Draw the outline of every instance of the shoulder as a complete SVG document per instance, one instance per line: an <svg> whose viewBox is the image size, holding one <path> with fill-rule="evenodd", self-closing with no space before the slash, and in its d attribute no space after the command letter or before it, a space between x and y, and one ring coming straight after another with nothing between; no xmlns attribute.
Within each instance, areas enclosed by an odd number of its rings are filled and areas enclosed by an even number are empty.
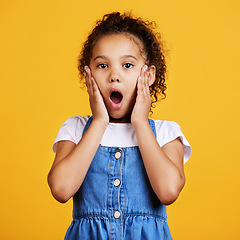
<svg viewBox="0 0 240 240"><path fill-rule="evenodd" d="M69 118L63 123L62 127L65 126L70 127L74 127L85 126L87 122L90 117L91 116L88 115L84 116L73 116Z"/></svg>
<svg viewBox="0 0 240 240"><path fill-rule="evenodd" d="M178 123L174 121L162 120L154 120L155 125L156 129L157 132L166 130L167 129L181 129Z"/></svg>
<svg viewBox="0 0 240 240"><path fill-rule="evenodd" d="M81 117L83 116L74 116L69 118L64 122L59 131L59 133L70 135L71 135L71 137L75 139L80 134L82 134L82 132L90 116L86 115L88 116Z"/></svg>
<svg viewBox="0 0 240 240"><path fill-rule="evenodd" d="M79 142L82 136L82 133L85 126L90 116L86 115L88 116L81 117L83 116L74 116L69 118L64 122L60 128L56 138L53 145L53 150L55 153L57 143L60 141L66 140L74 142L76 144Z"/></svg>
<svg viewBox="0 0 240 240"><path fill-rule="evenodd" d="M156 130L157 140L159 144L161 147L170 142L178 138L180 138L181 141L183 145L185 154L184 155L184 163L187 162L190 157L191 153L191 147L189 143L183 133L180 126L177 122L173 121L163 120L154 120Z"/></svg>
<svg viewBox="0 0 240 240"><path fill-rule="evenodd" d="M156 130L157 138L160 139L161 139L161 145L164 145L168 139L170 139L174 140L181 132L181 128L178 123L174 122L176 121L158 120L154 120Z"/></svg>

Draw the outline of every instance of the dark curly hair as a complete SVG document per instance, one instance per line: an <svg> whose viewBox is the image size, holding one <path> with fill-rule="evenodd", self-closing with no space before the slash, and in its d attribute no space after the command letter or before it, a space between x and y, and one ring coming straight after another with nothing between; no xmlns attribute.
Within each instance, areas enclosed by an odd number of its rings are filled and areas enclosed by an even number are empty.
<svg viewBox="0 0 240 240"><path fill-rule="evenodd" d="M85 42L82 50L78 60L78 68L80 75L81 80L85 79L84 78L84 66L88 65L89 66L92 55L93 48L98 40L102 37L106 35L122 33L130 34L138 38L142 42L143 46L144 55L146 56L146 64L149 66L154 65L156 68L156 77L154 83L150 87L150 93L152 101L151 107L154 107L153 104L160 100L165 98L166 96L165 92L166 88L165 80L166 70L166 66L165 57L163 53L163 44L159 33L155 33L154 30L156 27L156 23L154 22L145 21L140 18L134 18L131 13L125 13L121 15L119 12L112 12L114 13L107 14L103 16L102 20L98 21L97 22L95 27L92 31Z"/></svg>

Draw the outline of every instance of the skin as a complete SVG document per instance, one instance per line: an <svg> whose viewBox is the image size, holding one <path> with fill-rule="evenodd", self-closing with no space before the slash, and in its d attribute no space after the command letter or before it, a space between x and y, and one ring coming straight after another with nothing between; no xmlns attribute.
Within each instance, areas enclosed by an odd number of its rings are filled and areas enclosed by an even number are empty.
<svg viewBox="0 0 240 240"><path fill-rule="evenodd" d="M179 195L185 183L185 178L183 166L183 158L184 154L182 142L178 138L160 148L148 122L148 117L151 105L151 100L149 86L155 81L155 67L146 65L145 57L142 52L142 46L140 41L132 36L124 34L112 34L99 39L93 49L93 53L89 66L84 67L86 72L85 76L93 118L92 123L80 141L77 145L70 141L61 141L57 144L56 155L51 169L48 176L48 182L54 197L60 202L66 202L74 195L81 185L83 181L109 122L131 122L134 128L139 147L148 176L152 187L161 202L166 205L173 203ZM122 92L123 98L120 108L116 108L111 104L110 95L111 89L116 89Z"/></svg>

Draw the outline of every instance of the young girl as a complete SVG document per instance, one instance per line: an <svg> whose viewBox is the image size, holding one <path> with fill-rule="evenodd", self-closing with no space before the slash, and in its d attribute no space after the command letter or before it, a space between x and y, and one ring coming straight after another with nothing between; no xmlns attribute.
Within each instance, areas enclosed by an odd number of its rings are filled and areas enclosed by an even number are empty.
<svg viewBox="0 0 240 240"><path fill-rule="evenodd" d="M86 239L90 240L123 239L135 240L142 239L172 239L167 222L166 206L174 202L183 188L185 181L183 165L190 157L190 146L180 129L179 125L174 122L148 119L152 104L165 96L165 76L166 66L161 44L153 30L152 23L145 22L139 18L134 18L129 14L112 13L104 16L97 24L85 43L79 59L79 69L81 76L85 78L92 112L92 116L79 117L71 117L62 126L53 145L56 156L48 177L48 182L53 195L58 201L63 203L73 197L73 220L67 232L65 239Z"/></svg>

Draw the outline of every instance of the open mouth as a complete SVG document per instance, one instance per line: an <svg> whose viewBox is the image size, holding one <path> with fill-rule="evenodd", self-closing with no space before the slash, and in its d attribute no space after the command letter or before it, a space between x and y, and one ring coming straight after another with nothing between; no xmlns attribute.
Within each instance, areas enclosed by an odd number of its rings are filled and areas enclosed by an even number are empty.
<svg viewBox="0 0 240 240"><path fill-rule="evenodd" d="M113 91L110 96L111 101L116 104L118 104L122 101L123 97L121 93L117 91Z"/></svg>

